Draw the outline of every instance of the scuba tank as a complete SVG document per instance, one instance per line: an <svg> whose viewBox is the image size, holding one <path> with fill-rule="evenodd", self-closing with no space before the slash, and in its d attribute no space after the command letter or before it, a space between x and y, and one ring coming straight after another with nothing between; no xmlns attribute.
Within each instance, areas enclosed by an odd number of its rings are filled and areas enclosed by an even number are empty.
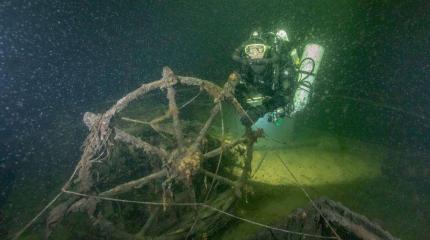
<svg viewBox="0 0 430 240"><path fill-rule="evenodd" d="M293 110L290 115L293 116L298 112L302 111L307 105L310 99L313 86L315 80L318 72L319 68L324 52L324 48L317 44L307 44L304 50L299 67L298 73L297 84L297 88L294 95L293 102Z"/></svg>

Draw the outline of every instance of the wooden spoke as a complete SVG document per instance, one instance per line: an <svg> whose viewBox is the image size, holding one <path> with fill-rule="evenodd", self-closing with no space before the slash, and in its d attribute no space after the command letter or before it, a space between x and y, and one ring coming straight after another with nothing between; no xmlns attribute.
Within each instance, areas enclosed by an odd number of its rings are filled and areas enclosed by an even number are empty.
<svg viewBox="0 0 430 240"><path fill-rule="evenodd" d="M161 207L157 206L153 209L150 209L150 215L146 221L145 223L140 230L136 235L138 237L143 238L148 229L150 228L157 216L159 212L160 208Z"/></svg>
<svg viewBox="0 0 430 240"><path fill-rule="evenodd" d="M118 185L115 187L109 190L103 192L98 195L100 196L107 197L116 195L130 191L134 189L140 188L149 183L153 180L166 176L168 173L166 169L163 169L163 170L156 172L141 178Z"/></svg>
<svg viewBox="0 0 430 240"><path fill-rule="evenodd" d="M247 139L245 138L241 138L239 139L238 139L229 143L225 144L221 147L215 149L208 152L203 155L204 159L206 159L214 157L218 155L223 151L225 151L234 147L240 144L245 143Z"/></svg>
<svg viewBox="0 0 430 240"><path fill-rule="evenodd" d="M227 91L228 92L224 92L223 89L210 81L191 77L181 76L177 76L178 81L182 84L192 86L198 86L203 89L211 96L215 99L219 99L222 95L224 95L228 101L232 104L238 114L242 117L248 118L250 119L247 113L246 112L232 93L233 90L234 92L235 85L229 84L229 82L226 83L224 87Z"/></svg>
<svg viewBox="0 0 430 240"><path fill-rule="evenodd" d="M163 149L152 145L144 141L125 132L120 129L116 128L115 129L115 140L121 141L130 144L135 147L138 148L142 149L147 153L154 155L156 155L163 159L166 159L168 155L166 151Z"/></svg>
<svg viewBox="0 0 430 240"><path fill-rule="evenodd" d="M169 113L171 116L173 120L173 125L176 137L178 147L182 149L184 144L183 134L182 131L182 127L179 118L179 110L176 103L175 94L175 90L171 84L176 82L176 78L172 71L168 68L164 68L163 71L163 80L165 81L167 88L167 98L169 102Z"/></svg>
<svg viewBox="0 0 430 240"><path fill-rule="evenodd" d="M229 179L216 174L206 170L202 168L199 170L204 174L217 180L225 184L227 184L233 186L233 187L237 187L237 183Z"/></svg>
<svg viewBox="0 0 430 240"><path fill-rule="evenodd" d="M192 147L193 149L197 149L200 146L201 142L205 136L213 120L219 112L220 110L220 105L218 102L212 109L210 113L210 115L206 122L200 131Z"/></svg>
<svg viewBox="0 0 430 240"><path fill-rule="evenodd" d="M254 142L256 139L254 135L254 133L250 126L246 127L246 133L245 133L247 137L246 148L246 153L244 165L242 173L240 177L240 184L244 184L250 176L252 168L251 165L253 157L253 148Z"/></svg>

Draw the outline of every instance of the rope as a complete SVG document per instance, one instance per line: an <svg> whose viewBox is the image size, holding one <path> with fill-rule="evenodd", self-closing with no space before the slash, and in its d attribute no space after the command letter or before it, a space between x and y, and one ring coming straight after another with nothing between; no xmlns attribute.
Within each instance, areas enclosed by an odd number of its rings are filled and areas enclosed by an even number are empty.
<svg viewBox="0 0 430 240"><path fill-rule="evenodd" d="M179 109L183 109L184 108L191 103L198 97L199 97L202 92L201 89L198 94L197 94L192 98L182 105Z"/></svg>
<svg viewBox="0 0 430 240"><path fill-rule="evenodd" d="M38 213L35 217L31 220L18 232L15 235L12 239L13 240L17 240L30 226L34 224L47 209L49 209L63 193L65 191L61 191ZM80 167L80 164L78 164L75 168L75 169L71 176L65 184L64 183L63 189L67 188L71 181L73 179L77 172Z"/></svg>
<svg viewBox="0 0 430 240"><path fill-rule="evenodd" d="M257 167L251 177L251 179L253 179L259 170L261 168L262 164L266 158L269 152L270 151L265 151L264 156L263 154L262 158L258 164Z"/></svg>
<svg viewBox="0 0 430 240"><path fill-rule="evenodd" d="M45 207L29 222L11 239L15 240L18 239L36 220L51 206L63 193L64 192L59 192Z"/></svg>
<svg viewBox="0 0 430 240"><path fill-rule="evenodd" d="M258 226L266 228L272 230L282 232L289 234L300 235L300 236L317 238L322 239L337 239L334 237L330 237L318 235L304 233L300 232L292 231L268 225L251 220L237 216L233 214L219 209L210 205L203 203L194 203L168 203L173 206L198 207L206 208L211 210L225 215L235 219L239 220ZM132 203L136 204L151 205L162 206L165 204L162 202L140 201L123 199L109 197L105 197L85 194L72 191L64 189L62 189L62 192L82 197L92 198L104 200L111 201L126 203Z"/></svg>
<svg viewBox="0 0 430 240"><path fill-rule="evenodd" d="M298 186L304 193L308 199L312 204L312 205L315 209L320 215L324 220L334 235L336 236L335 239L342 240L342 239L337 233L326 218L321 211L316 205L308 193L301 185L296 177L293 173L288 167L287 165L279 155L277 152L276 154L278 158L289 173L292 177Z"/></svg>
<svg viewBox="0 0 430 240"><path fill-rule="evenodd" d="M217 164L216 170L215 173L217 176L219 169L222 159L223 154L224 134L224 122L222 106L222 101L220 101L219 103L221 122L221 150ZM199 218L198 214L195 215L197 215L194 222L191 227L186 236L185 240L189 240L188 239L192 232L194 228L194 227L199 220ZM211 184L207 192L205 197L205 201L207 201L214 186L215 182L215 178L212 178ZM205 179L206 181L206 177L205 175Z"/></svg>
<svg viewBox="0 0 430 240"><path fill-rule="evenodd" d="M220 108L221 124L221 150L217 164L216 170L215 173L217 175L219 171L220 166L222 159L223 153L224 137L225 133L224 126L224 122L222 106L222 102L219 103ZM211 184L205 198L206 201L208 199L213 187L215 182L215 178L212 178Z"/></svg>

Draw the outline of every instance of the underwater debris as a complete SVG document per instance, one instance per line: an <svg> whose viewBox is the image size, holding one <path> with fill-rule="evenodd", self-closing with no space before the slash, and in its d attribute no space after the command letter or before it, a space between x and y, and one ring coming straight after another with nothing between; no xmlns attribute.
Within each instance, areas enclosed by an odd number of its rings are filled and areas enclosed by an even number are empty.
<svg viewBox="0 0 430 240"><path fill-rule="evenodd" d="M325 236L330 233L330 230L322 218L320 212L322 212L325 218L329 220L330 224L335 228L341 239L352 239L375 240L398 240L398 238L393 237L390 233L384 230L377 224L372 222L365 217L352 211L340 203L331 200L326 198L321 198L314 201L314 202L318 208L318 210L311 204L304 208L297 209L290 214L284 219L278 222L275 226L300 232L304 232L312 234L317 234ZM292 235L287 233L272 231L269 229L259 231L254 237L249 238L249 240L288 239L288 240L303 239L299 236Z"/></svg>
<svg viewBox="0 0 430 240"><path fill-rule="evenodd" d="M79 212L84 213L87 217L88 228L96 228L96 234L111 239L162 239L209 238L225 227L232 219L239 220L301 239L306 236L322 239L341 239L336 232L322 232L308 233L307 229L294 229L295 225L284 228L273 227L243 218L234 215L235 203L249 189L247 184L251 177L251 167L254 143L263 135L263 130L253 130L249 125L245 125L245 133L240 138L227 140L213 137L208 132L216 117L222 114L222 104L229 103L241 118L250 118L233 95L239 77L231 74L223 88L205 80L189 77L176 76L169 68L164 67L162 79L145 84L125 96L103 114L85 113L84 122L90 131L83 145L83 153L73 173L60 192L51 202L16 235L14 239L18 239L27 228L58 200L62 200L50 212L46 222L46 239L55 233L55 227ZM181 110L197 98L194 97L181 106L177 105L176 87L181 85L186 87L193 86L209 95L213 105L205 122L188 127ZM163 114L148 121L122 116L123 111L134 101L155 90L159 90L167 95L168 109ZM313 204L315 213L307 212L301 217L314 216L308 219L326 218L332 225L344 227L349 221L339 221L338 212L333 212L321 207L317 210ZM353 233L366 238L375 232L366 232L371 224L365 221L357 223L353 217ZM120 121L137 124L139 130L130 131L121 127ZM242 171L237 175L226 170L232 166L239 167ZM173 131L167 131L161 123L173 125ZM212 182L208 188L207 179L211 178ZM321 205L333 206L326 203L317 203ZM113 207L113 203L118 203L118 207ZM220 136L224 136L224 127Z"/></svg>
<svg viewBox="0 0 430 240"><path fill-rule="evenodd" d="M91 130L83 145L83 152L74 172L53 201L21 231L15 236L15 240L48 208L58 199L62 199L51 211L47 219L46 237L50 236L55 227L74 212L85 212L91 224L103 235L107 234L115 238L124 239L141 239L148 236L166 239L181 239L185 236L204 235L209 236L225 225L231 219L224 216L232 207L248 180L252 155L252 145L262 135L262 131L255 131L248 127L244 137L224 143L223 139L214 141L216 144L203 153L203 146L211 137L208 132L215 118L219 114L223 103L230 103L238 115L245 118L248 116L233 94L238 77L230 75L229 80L222 88L208 81L190 77L175 76L169 68L164 67L162 79L145 84L125 96L103 114L88 113L84 114L84 123ZM174 128L173 141L162 143L161 133L148 139L138 137L121 129L114 120L132 102L146 94L157 89L167 93L168 109L164 115L148 122L153 131L159 132L161 122L170 121ZM176 101L175 89L177 85L196 87L205 92L213 99L213 107L203 127L197 131L184 133L184 120L179 117L180 110ZM109 176L108 172L117 165L115 151L124 146L139 152L148 161L133 176L135 180L130 180L131 176ZM240 177L222 176L218 162L216 169L205 169L211 159L217 156L232 155L233 148L242 144L247 146L243 170ZM121 227L115 213L106 212L103 200L144 205L137 208L141 225L128 230ZM204 178L211 178L223 186L209 194L197 184ZM132 200L116 196L129 196ZM156 163L150 159L156 158L160 162ZM204 203L197 202L205 196ZM127 173L134 172L130 168ZM155 211L152 206L158 206ZM162 206L164 211L159 211Z"/></svg>

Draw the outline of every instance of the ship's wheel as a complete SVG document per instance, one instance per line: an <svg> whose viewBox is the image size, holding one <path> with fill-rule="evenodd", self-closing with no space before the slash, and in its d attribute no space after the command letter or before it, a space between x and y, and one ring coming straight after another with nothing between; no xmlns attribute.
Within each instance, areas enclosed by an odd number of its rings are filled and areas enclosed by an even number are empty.
<svg viewBox="0 0 430 240"><path fill-rule="evenodd" d="M232 211L235 201L242 196L251 170L253 145L262 133L245 126L245 133L238 137L226 137L222 115L223 106L229 105L241 118L248 118L247 114L233 95L235 87L239 80L237 74L231 74L223 88L208 81L190 77L177 76L167 66L163 70L162 79L145 84L123 97L103 114L85 113L84 121L91 131L84 144L83 153L74 174L63 188L65 198L51 212L48 218L48 233L69 213L86 211L93 226L97 227L99 233L113 239L119 238L140 239L146 238L181 239L193 236L208 237L228 222L229 218L222 213ZM204 107L207 111L208 117L202 121L202 105L192 103L205 94L209 100ZM198 94L187 100L180 96L179 91L192 88ZM210 135L215 121L219 124L218 136ZM191 108L193 104L200 107L198 116ZM155 116L160 110L164 108L159 116ZM138 110L139 103L143 106ZM152 110L148 105L155 106Z"/></svg>

